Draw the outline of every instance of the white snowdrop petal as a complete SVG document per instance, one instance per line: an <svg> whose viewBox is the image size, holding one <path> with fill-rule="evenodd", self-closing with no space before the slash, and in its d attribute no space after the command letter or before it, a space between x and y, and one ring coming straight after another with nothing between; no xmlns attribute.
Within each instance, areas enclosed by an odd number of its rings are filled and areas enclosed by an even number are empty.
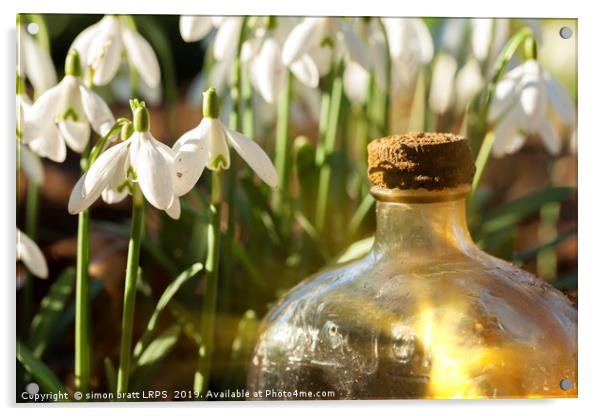
<svg viewBox="0 0 602 416"><path fill-rule="evenodd" d="M471 41L473 53L476 58L480 61L484 61L487 56L492 41L494 21L490 18L475 18L471 20L472 30Z"/></svg>
<svg viewBox="0 0 602 416"><path fill-rule="evenodd" d="M31 99L27 95L23 94L17 94L16 97L16 127L17 131L21 136L21 140L24 144L26 141L22 136L23 127L25 123L26 115L27 113L28 115L32 105Z"/></svg>
<svg viewBox="0 0 602 416"><path fill-rule="evenodd" d="M302 83L311 88L317 88L319 84L320 74L317 65L309 55L305 54L299 59L292 63L289 68L294 76Z"/></svg>
<svg viewBox="0 0 602 416"><path fill-rule="evenodd" d="M90 44L86 58L86 64L94 68L93 84L97 85L106 85L114 78L119 68L123 47L121 39L121 24L118 18L114 16L107 16L101 20L95 35Z"/></svg>
<svg viewBox="0 0 602 416"><path fill-rule="evenodd" d="M116 123L113 115L107 104L105 102L101 97L91 90L80 84L80 91L83 110L94 131L102 136Z"/></svg>
<svg viewBox="0 0 602 416"><path fill-rule="evenodd" d="M101 193L102 189L100 185L93 188L91 192L86 193L84 190L87 174L84 174L76 183L70 195L68 203L68 212L73 215L77 214L88 208L97 200Z"/></svg>
<svg viewBox="0 0 602 416"><path fill-rule="evenodd" d="M482 80L479 63L474 59L470 59L458 72L455 83L456 95L456 110L460 112L465 110L469 102L481 88Z"/></svg>
<svg viewBox="0 0 602 416"><path fill-rule="evenodd" d="M324 35L324 30L325 18L319 18L309 17L302 19L304 20L293 28L284 43L282 50L282 60L287 66L296 61L307 52L311 50L319 47Z"/></svg>
<svg viewBox="0 0 602 416"><path fill-rule="evenodd" d="M308 54L316 65L318 70L319 76L320 78L325 76L331 72L334 53L333 49L329 46L323 46L311 50Z"/></svg>
<svg viewBox="0 0 602 416"><path fill-rule="evenodd" d="M90 132L90 125L85 121L81 122L70 120L63 120L58 122L58 128L62 137L70 148L77 153L83 152L89 140Z"/></svg>
<svg viewBox="0 0 602 416"><path fill-rule="evenodd" d="M16 233L17 235L16 253L17 260L21 260L32 273L38 277L43 278L48 278L48 269L46 261L42 252L35 242L29 238L26 234L17 229Z"/></svg>
<svg viewBox="0 0 602 416"><path fill-rule="evenodd" d="M387 56L386 48L382 36L371 36L369 39L369 52L371 64L371 68L374 75L375 83L377 87L380 91L384 91L386 87Z"/></svg>
<svg viewBox="0 0 602 416"><path fill-rule="evenodd" d="M491 121L498 119L501 115L507 111L512 104L517 98L517 81L509 78L503 78L496 86L490 105L488 116L488 120Z"/></svg>
<svg viewBox="0 0 602 416"><path fill-rule="evenodd" d="M518 151L524 142L524 137L522 141L516 136L519 136L519 127L516 112L517 110L515 109L501 120L497 125L494 132L495 137L492 149L492 154L496 157L500 157Z"/></svg>
<svg viewBox="0 0 602 416"><path fill-rule="evenodd" d="M252 140L237 132L226 128L226 134L229 139L232 146L236 151L265 183L272 187L276 187L278 183L278 176L275 168L270 159L260 146Z"/></svg>
<svg viewBox="0 0 602 416"><path fill-rule="evenodd" d="M549 120L545 119L539 124L538 132L543 143L548 152L553 155L559 155L562 146L560 138L554 127Z"/></svg>
<svg viewBox="0 0 602 416"><path fill-rule="evenodd" d="M161 78L160 66L156 55L148 41L138 33L133 31L126 27L122 27L122 39L129 58L139 74L149 87L154 88L159 85Z"/></svg>
<svg viewBox="0 0 602 416"><path fill-rule="evenodd" d="M361 104L365 102L367 94L367 90L369 82L369 73L360 65L354 61L350 61L345 68L343 76L343 85L346 96L353 102L357 104Z"/></svg>
<svg viewBox="0 0 602 416"><path fill-rule="evenodd" d="M122 150L123 154L120 152L119 160L115 165L110 175L110 179L101 194L102 199L108 204L113 204L118 203L125 199L129 193L129 189L126 185L126 181L129 181L128 177L129 159L129 149L126 148Z"/></svg>
<svg viewBox="0 0 602 416"><path fill-rule="evenodd" d="M38 157L30 151L27 145L19 144L20 148L20 165L26 174L29 179L34 183L39 185L43 183L44 179L44 172L42 163Z"/></svg>
<svg viewBox="0 0 602 416"><path fill-rule="evenodd" d="M61 137L58 129L53 123L44 131L38 132L38 134L28 141L28 145L32 151L41 156L59 163L63 162L66 158L66 146L64 141Z"/></svg>
<svg viewBox="0 0 602 416"><path fill-rule="evenodd" d="M553 107L556 112L566 125L572 126L575 122L575 111L576 111L574 102L566 88L546 70L542 69L543 76L545 81L548 93L548 96Z"/></svg>
<svg viewBox="0 0 602 416"><path fill-rule="evenodd" d="M425 65L431 62L433 58L434 52L434 48L433 41L431 35L427 26L422 19L418 18L410 19L410 24L413 29L413 37L415 42L419 45L418 50L419 60L420 64Z"/></svg>
<svg viewBox="0 0 602 416"><path fill-rule="evenodd" d="M83 194L93 193L97 188L104 189L108 186L116 175L125 179L124 167L123 166L128 157L130 139L107 148L91 165L86 174L86 178L83 187Z"/></svg>
<svg viewBox="0 0 602 416"><path fill-rule="evenodd" d="M102 191L101 196L104 202L108 204L114 204L118 203L122 201L128 196L128 190L126 186L120 191L115 188L108 187Z"/></svg>
<svg viewBox="0 0 602 416"><path fill-rule="evenodd" d="M166 213L173 219L175 220L179 219L181 212L181 208L180 201L179 197L174 197L172 202L170 206L166 209Z"/></svg>
<svg viewBox="0 0 602 416"><path fill-rule="evenodd" d="M337 19L338 26L343 36L345 46L351 60L357 63L367 71L369 71L371 66L370 63L370 58L366 46L352 28L342 20Z"/></svg>
<svg viewBox="0 0 602 416"><path fill-rule="evenodd" d="M433 71L432 82L429 98L430 107L437 113L441 114L447 111L451 106L453 95L454 79L457 68L457 63L454 57L443 52L436 60Z"/></svg>
<svg viewBox="0 0 602 416"><path fill-rule="evenodd" d="M174 197L172 179L172 173L169 165L162 154L153 143L151 134L147 132L139 134L139 145L135 162L134 168L136 172L138 183L145 197L150 204L161 210L166 210L172 203Z"/></svg>
<svg viewBox="0 0 602 416"><path fill-rule="evenodd" d="M525 82L522 86L519 97L519 101L520 117L521 127L528 132L534 132L543 120L545 116L547 95L539 80L534 79Z"/></svg>
<svg viewBox="0 0 602 416"><path fill-rule="evenodd" d="M212 18L207 16L181 16L179 22L179 28L182 39L186 42L195 42L205 37L210 32L213 27Z"/></svg>
<svg viewBox="0 0 602 416"><path fill-rule="evenodd" d="M225 17L223 20L218 30L214 40L213 49L214 58L219 61L231 58L236 54L236 46L238 42L239 35L242 28L242 17Z"/></svg>
<svg viewBox="0 0 602 416"><path fill-rule="evenodd" d="M256 82L258 91L265 100L269 103L275 103L284 87L286 69L281 60L281 50L277 43L273 38L269 37L264 42L259 54L255 59L253 64L254 78Z"/></svg>
<svg viewBox="0 0 602 416"><path fill-rule="evenodd" d="M230 155L226 139L225 128L219 119L212 119L208 118L208 125L209 125L207 133L209 149L208 161L207 162L207 167L212 170L219 168L224 169L228 169L230 166Z"/></svg>
<svg viewBox="0 0 602 416"><path fill-rule="evenodd" d="M19 41L23 43L21 59L25 60L26 75L35 89L36 93L42 93L57 83L57 77L55 69L50 56L46 50L30 35L20 25L20 37Z"/></svg>
<svg viewBox="0 0 602 416"><path fill-rule="evenodd" d="M207 163L209 156L209 141L207 135L209 127L208 118L204 118L198 127L184 134L174 145L175 154L173 167L176 177L174 183L174 193L178 196L184 195L192 189L199 179Z"/></svg>
<svg viewBox="0 0 602 416"><path fill-rule="evenodd" d="M54 125L55 118L57 111L57 103L60 99L66 84L63 80L57 85L44 92L32 105L25 115L27 126L23 126L23 140L26 142L36 137L41 131L45 131L50 125Z"/></svg>

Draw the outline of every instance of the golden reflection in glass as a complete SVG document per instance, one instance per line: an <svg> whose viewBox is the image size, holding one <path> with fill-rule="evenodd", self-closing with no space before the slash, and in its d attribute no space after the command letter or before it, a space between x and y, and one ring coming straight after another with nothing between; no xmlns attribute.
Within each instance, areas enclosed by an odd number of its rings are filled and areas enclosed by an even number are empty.
<svg viewBox="0 0 602 416"><path fill-rule="evenodd" d="M365 257L323 271L301 283L287 294L265 319L250 366L248 384L249 390L316 391L335 391L338 399L541 397L575 397L577 393L577 368L576 311L564 295L540 279L508 263L482 252L472 241L466 226L464 198L468 187L438 191L395 191L376 189L373 193L377 199L377 227L374 246ZM560 384L563 379L571 380L570 389L563 390Z"/></svg>

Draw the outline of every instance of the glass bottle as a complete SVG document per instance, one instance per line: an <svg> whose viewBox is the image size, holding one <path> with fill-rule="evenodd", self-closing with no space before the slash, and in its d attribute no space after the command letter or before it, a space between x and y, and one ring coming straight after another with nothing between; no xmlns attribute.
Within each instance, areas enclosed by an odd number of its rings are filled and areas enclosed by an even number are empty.
<svg viewBox="0 0 602 416"><path fill-rule="evenodd" d="M264 319L249 370L248 389L262 398L391 399L409 398L572 397L577 396L577 312L566 297L544 281L480 250L470 238L465 219L465 199L470 189L474 168L466 140L453 135L421 133L390 137L373 141L369 147L369 176L374 186L371 191L376 200L377 226L374 245L366 257L322 271L293 288Z"/></svg>

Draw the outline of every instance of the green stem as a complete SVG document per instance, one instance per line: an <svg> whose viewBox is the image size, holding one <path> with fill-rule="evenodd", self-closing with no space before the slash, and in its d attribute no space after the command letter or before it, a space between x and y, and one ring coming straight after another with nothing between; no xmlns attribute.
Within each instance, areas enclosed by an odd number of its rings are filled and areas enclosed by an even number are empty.
<svg viewBox="0 0 602 416"><path fill-rule="evenodd" d="M287 71L285 87L279 99L277 110L278 116L277 122L276 143L276 167L279 179L279 189L276 195L276 199L275 203L277 212L282 212L284 206L290 202L289 190L291 167L291 147L288 134L289 128L290 111L291 89L292 79L291 72Z"/></svg>
<svg viewBox="0 0 602 416"><path fill-rule="evenodd" d="M520 45L527 39L533 39L533 31L529 28L525 27L510 39L498 57L494 66L492 78L485 88L484 94L477 94L470 104L468 114L468 128L467 128L469 140L473 153L478 153L480 149L484 137L490 105L496 86L501 79L510 60Z"/></svg>
<svg viewBox="0 0 602 416"><path fill-rule="evenodd" d="M476 159L475 164L476 169L472 184L472 195L477 190L481 180L484 170L489 158L495 140L495 136L493 132L488 132L485 136Z"/></svg>
<svg viewBox="0 0 602 416"><path fill-rule="evenodd" d="M35 241L37 236L39 204L39 186L30 180L27 186L26 207L25 232L31 239ZM34 276L28 271L23 290L22 310L20 326L21 334L26 337L31 322L33 298L34 290Z"/></svg>
<svg viewBox="0 0 602 416"><path fill-rule="evenodd" d="M204 394L207 389L209 381L211 368L211 360L214 347L214 335L216 312L220 249L220 218L222 198L222 191L223 175L222 171L214 171L212 177L211 203L210 208L211 222L208 228L207 240L208 239L207 257L205 265L206 272L205 277L205 290L203 303L201 329L201 344L198 351L199 360L197 370L194 379L194 391Z"/></svg>
<svg viewBox="0 0 602 416"><path fill-rule="evenodd" d="M391 93L392 67L389 42L387 31L381 18L377 18L384 40L386 62L385 65L385 84L383 93L384 105L382 129L382 136L389 134L390 130L390 110Z"/></svg>
<svg viewBox="0 0 602 416"><path fill-rule="evenodd" d="M76 306L75 321L75 383L77 390L85 393L89 390L90 370L90 334L89 330L90 320L90 304L88 267L89 259L89 211L85 210L78 215L77 257L76 264L76 275L75 302Z"/></svg>
<svg viewBox="0 0 602 416"><path fill-rule="evenodd" d="M318 187L318 196L316 208L316 218L315 220L316 228L320 233L324 229L329 191L331 173L332 169L330 157L332 156L336 141L338 120L339 118L343 87L342 78L342 64L339 64L332 85L331 100L329 110L328 121L324 137L323 154L321 162L319 165L320 171Z"/></svg>
<svg viewBox="0 0 602 416"><path fill-rule="evenodd" d="M128 384L130 372L130 363L136 292L136 284L138 276L139 261L144 213L144 200L140 189L138 185L134 183L133 192L133 204L132 211L131 230L128 249L128 254L125 281L123 307L120 352L120 361L117 379L117 393L124 393L128 391Z"/></svg>
<svg viewBox="0 0 602 416"><path fill-rule="evenodd" d="M242 123L242 131L244 135L250 138L255 138L254 110L253 101L253 90L249 73L243 73L241 81Z"/></svg>
<svg viewBox="0 0 602 416"><path fill-rule="evenodd" d="M242 78L240 57L243 43L246 37L246 28L248 17L244 17L242 21L238 39L236 57L233 70L233 77L230 95L231 95L232 109L229 122L229 127L236 131L241 131L243 126L242 113ZM230 173L227 179L227 197L228 212L226 236L226 243L224 246L224 254L225 258L231 258L232 247L231 247L234 236L236 209L234 201L235 197L237 162L237 158L231 158ZM227 262L224 269L222 285L224 295L222 308L227 309L230 298L229 294L231 285L232 267L232 262Z"/></svg>

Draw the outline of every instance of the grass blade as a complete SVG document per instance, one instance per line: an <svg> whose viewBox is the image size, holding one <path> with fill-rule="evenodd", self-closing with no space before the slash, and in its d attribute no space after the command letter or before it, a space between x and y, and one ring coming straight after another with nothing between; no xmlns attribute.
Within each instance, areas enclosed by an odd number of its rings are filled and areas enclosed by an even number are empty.
<svg viewBox="0 0 602 416"><path fill-rule="evenodd" d="M160 314L167 306L173 297L184 284L195 275L202 270L203 266L201 263L195 263L183 272L170 284L166 288L160 298L151 317L148 322L144 332L134 349L134 362L139 361L145 351L146 346L148 343L156 328L156 325Z"/></svg>
<svg viewBox="0 0 602 416"><path fill-rule="evenodd" d="M28 344L36 358L41 358L47 346L51 334L59 320L62 313L65 309L73 289L74 269L69 267L62 273L52 285L48 293L41 302L39 311L32 321L31 331Z"/></svg>
<svg viewBox="0 0 602 416"><path fill-rule="evenodd" d="M63 387L53 372L41 360L34 356L31 350L26 347L21 341L17 339L16 351L17 359L32 377L39 383L40 387L44 392L53 393L64 391Z"/></svg>

